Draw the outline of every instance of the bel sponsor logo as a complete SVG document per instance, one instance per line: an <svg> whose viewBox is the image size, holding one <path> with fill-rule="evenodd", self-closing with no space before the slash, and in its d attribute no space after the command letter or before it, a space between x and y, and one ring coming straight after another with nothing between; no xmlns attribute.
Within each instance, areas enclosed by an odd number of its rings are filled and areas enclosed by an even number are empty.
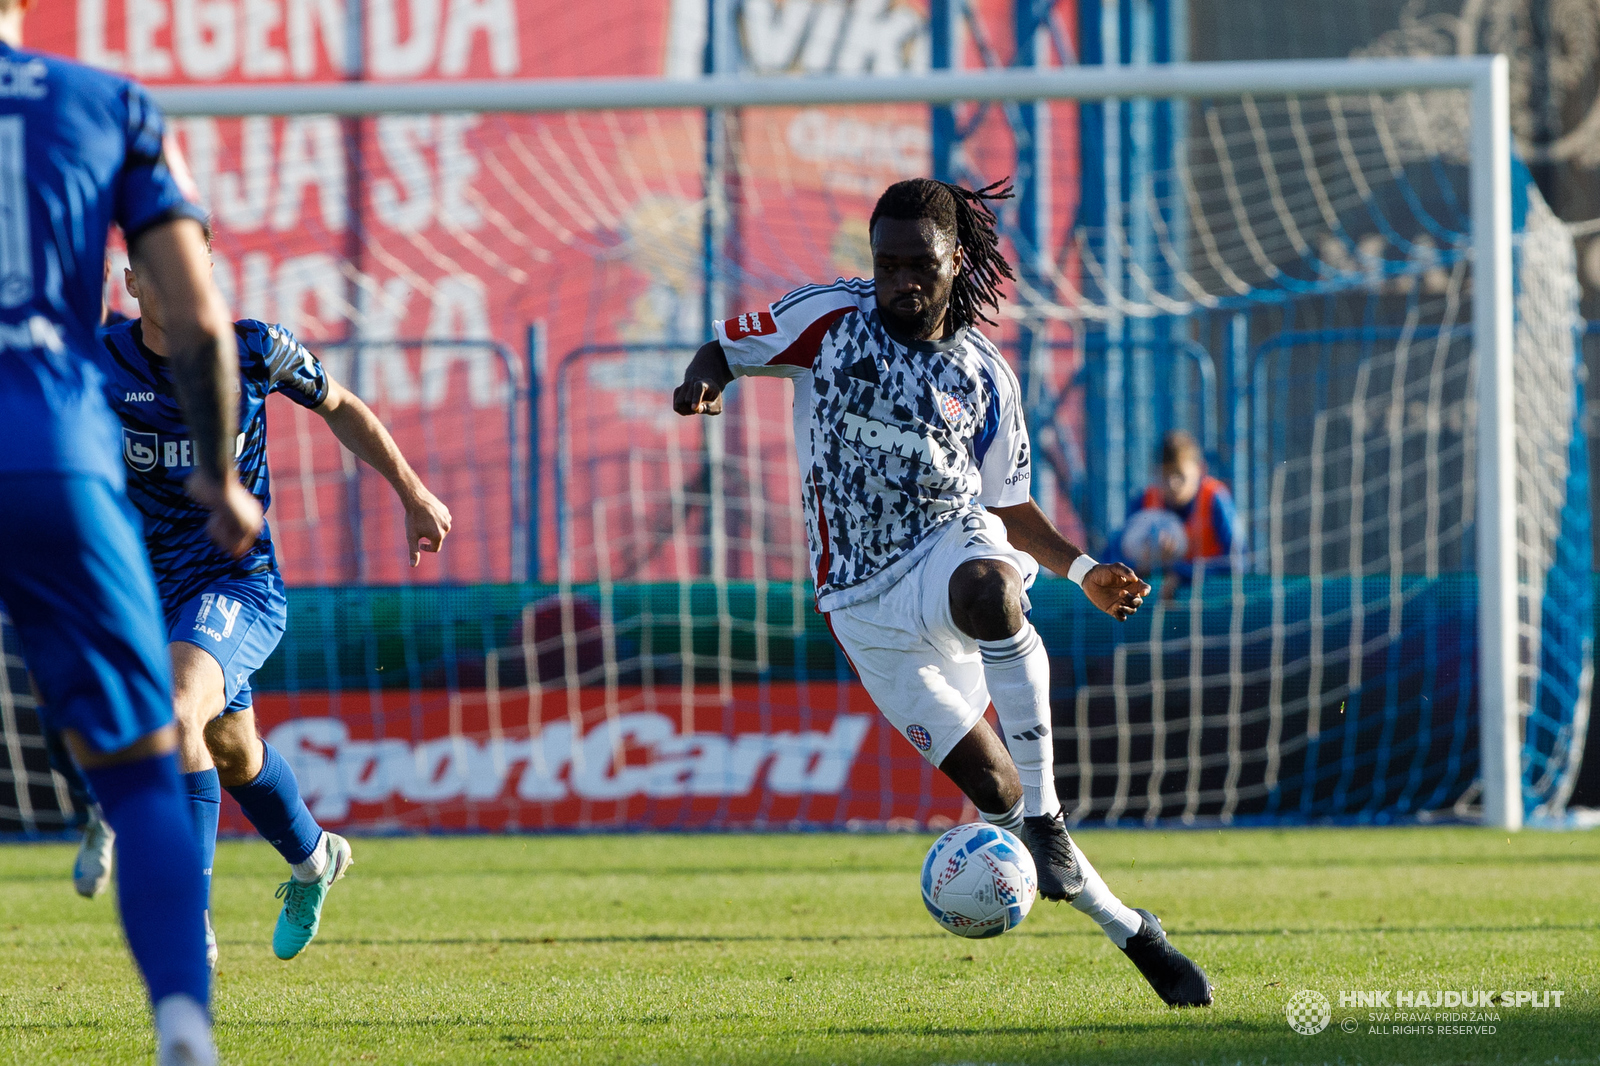
<svg viewBox="0 0 1600 1066"><path fill-rule="evenodd" d="M193 438L162 438L158 433L137 431L123 427L124 459L130 468L139 473L147 473L159 466L166 469L187 470L196 464L197 452ZM247 435L242 432L236 435L234 453L236 459L242 455ZM138 394L129 393L130 398Z"/></svg>
<svg viewBox="0 0 1600 1066"><path fill-rule="evenodd" d="M124 427L123 431L125 460L130 468L141 473L147 473L159 466L169 469L186 469L194 465L195 451L193 442L191 438L161 439L157 433L134 431Z"/></svg>

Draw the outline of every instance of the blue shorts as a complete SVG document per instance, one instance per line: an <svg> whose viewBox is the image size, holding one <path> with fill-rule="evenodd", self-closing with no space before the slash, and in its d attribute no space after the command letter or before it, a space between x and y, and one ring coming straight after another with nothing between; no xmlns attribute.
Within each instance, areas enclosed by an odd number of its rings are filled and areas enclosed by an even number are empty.
<svg viewBox="0 0 1600 1066"><path fill-rule="evenodd" d="M0 599L18 631L24 658L43 696L42 713L52 728L76 730L93 750L104 753L117 752L173 720L169 655L162 628L160 603L140 532L142 522L122 491L100 477L60 473L0 473L0 511L6 518L7 544L0 556Z"/></svg>
<svg viewBox="0 0 1600 1066"><path fill-rule="evenodd" d="M246 576L225 575L208 585L206 589L168 611L166 618L168 641L189 643L203 649L217 661L223 672L225 695L224 715L252 707L250 676L262 666L280 642L286 628L287 604L283 581L276 569Z"/></svg>

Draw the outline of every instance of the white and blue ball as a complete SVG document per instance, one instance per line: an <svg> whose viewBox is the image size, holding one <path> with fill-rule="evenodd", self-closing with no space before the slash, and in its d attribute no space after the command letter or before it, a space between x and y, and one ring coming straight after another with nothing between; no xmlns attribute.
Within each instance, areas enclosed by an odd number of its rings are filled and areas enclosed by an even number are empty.
<svg viewBox="0 0 1600 1066"><path fill-rule="evenodd" d="M1185 524L1176 514L1163 508L1148 508L1137 512L1129 518L1123 530L1120 547L1123 556L1138 573L1146 573L1159 568L1163 563L1162 542L1165 538L1172 548L1174 558L1183 559L1188 553L1188 539Z"/></svg>
<svg viewBox="0 0 1600 1066"><path fill-rule="evenodd" d="M922 898L928 911L944 929L959 936L977 939L997 936L1019 925L1030 911L1038 892L1035 862L1021 841L1009 831L983 822L964 824L946 832L931 846L923 865L921 879Z"/></svg>

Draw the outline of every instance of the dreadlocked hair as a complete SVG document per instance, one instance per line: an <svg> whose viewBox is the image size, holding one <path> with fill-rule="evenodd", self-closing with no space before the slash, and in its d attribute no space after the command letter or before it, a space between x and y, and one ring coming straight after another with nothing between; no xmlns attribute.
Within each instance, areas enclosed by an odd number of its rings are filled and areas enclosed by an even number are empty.
<svg viewBox="0 0 1600 1066"><path fill-rule="evenodd" d="M948 314L955 329L973 326L979 319L997 326L981 309L984 305L998 311L1001 279L1014 279L1012 269L1000 250L996 217L987 202L1012 198L1012 187L1005 178L975 191L935 179L915 178L892 184L879 199L869 220L869 235L880 218L911 220L926 219L953 236L964 254L963 267L952 283Z"/></svg>

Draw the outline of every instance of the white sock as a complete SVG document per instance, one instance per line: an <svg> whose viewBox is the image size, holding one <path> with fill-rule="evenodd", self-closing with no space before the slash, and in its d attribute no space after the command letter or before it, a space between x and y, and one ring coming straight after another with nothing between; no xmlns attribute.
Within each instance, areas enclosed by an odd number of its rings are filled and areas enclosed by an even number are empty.
<svg viewBox="0 0 1600 1066"><path fill-rule="evenodd" d="M1125 948L1129 938L1139 932L1143 925L1143 919L1132 909L1123 904L1089 862L1074 841L1072 847L1085 881L1084 891L1070 903L1072 907L1084 913L1096 922L1117 947Z"/></svg>
<svg viewBox="0 0 1600 1066"><path fill-rule="evenodd" d="M978 641L989 693L995 707L1006 746L1019 773L1023 791L1023 805L1025 816L1052 815L1061 810L1055 787L1053 764L1053 742L1050 737L1049 665L1047 652L1031 623L1025 620L1022 628L1013 636L997 641Z"/></svg>
<svg viewBox="0 0 1600 1066"><path fill-rule="evenodd" d="M1020 799L1008 812L1000 814L993 814L981 811L979 813L983 821L1014 833L1019 833L1022 827L1024 805Z"/></svg>
<svg viewBox="0 0 1600 1066"><path fill-rule="evenodd" d="M325 832L319 838L318 842L310 856L301 862L291 864L292 876L295 880L304 883L310 883L319 879L327 869L328 860L327 836Z"/></svg>
<svg viewBox="0 0 1600 1066"><path fill-rule="evenodd" d="M174 993L166 996L153 1007L153 1018L157 1034L159 1063L192 1063L196 1066L214 1066L217 1061L211 1033L211 1024L204 1007L189 996L181 993Z"/></svg>

